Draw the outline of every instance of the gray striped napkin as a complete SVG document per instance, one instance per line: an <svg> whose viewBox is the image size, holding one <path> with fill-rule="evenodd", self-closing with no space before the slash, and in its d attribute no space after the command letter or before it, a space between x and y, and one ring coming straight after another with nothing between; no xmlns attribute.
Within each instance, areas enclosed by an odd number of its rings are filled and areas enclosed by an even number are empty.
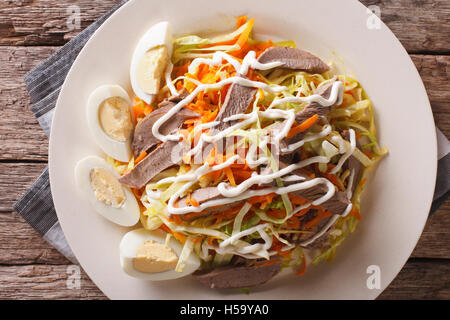
<svg viewBox="0 0 450 320"><path fill-rule="evenodd" d="M125 0L104 15L47 59L26 74L25 79L26 86L33 104L31 109L46 134L50 133L52 117L60 89L72 64L83 47L93 33L112 13L129 0ZM14 209L52 245L72 262L78 263L66 240L57 218L50 190L48 168L47 167L23 197L14 204ZM431 214L449 197L450 158L450 143L442 133L437 129L439 153L438 173L433 203L430 213Z"/></svg>

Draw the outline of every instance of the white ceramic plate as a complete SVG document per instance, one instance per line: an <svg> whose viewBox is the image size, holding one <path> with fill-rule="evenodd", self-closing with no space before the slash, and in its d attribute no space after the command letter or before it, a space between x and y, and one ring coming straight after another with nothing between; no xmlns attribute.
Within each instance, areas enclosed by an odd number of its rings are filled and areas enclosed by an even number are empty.
<svg viewBox="0 0 450 320"><path fill-rule="evenodd" d="M356 0L325 1L311 0L280 0L275 2L255 0L244 1L240 0L215 1L201 0L154 1L136 0L125 5L106 21L85 46L70 70L59 97L52 127L49 158L51 188L59 220L70 245L85 271L101 290L110 298L154 299L314 299L372 299L378 296L396 276L410 255L423 229L431 203L436 173L436 141L433 117L424 87L414 66L401 44L383 23L379 29L367 29L368 10ZM161 282L148 282L129 277L121 269L119 262L119 243L122 236L128 229L114 225L94 212L87 200L78 194L74 180L74 165L84 156L101 153L89 133L85 113L85 106L89 93L101 84L118 84L131 91L128 74L132 52L141 35L154 23L166 20L170 22L174 33L186 33L220 31L232 28L235 23L234 17L243 14L256 18L255 30L256 34L297 41L297 46L309 50L326 60L333 58L332 51L344 60L347 71L358 78L375 104L380 143L391 151L381 163L367 185L362 206L363 219L356 230L338 250L334 261L310 268L304 276L298 277L288 272L251 291L249 296L236 291L210 290L189 277L183 279ZM381 289L368 289L366 282L368 277L367 268L372 265L379 266L381 273Z"/></svg>

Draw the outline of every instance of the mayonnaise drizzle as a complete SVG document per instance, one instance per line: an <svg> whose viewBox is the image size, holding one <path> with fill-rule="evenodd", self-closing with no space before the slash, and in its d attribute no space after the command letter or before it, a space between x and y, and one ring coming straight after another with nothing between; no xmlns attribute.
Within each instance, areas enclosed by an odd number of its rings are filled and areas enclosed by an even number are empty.
<svg viewBox="0 0 450 320"><path fill-rule="evenodd" d="M179 96L179 94L176 89L171 79L171 75L173 68L173 64L169 62L169 64L167 67L165 74L165 78L166 84L172 96Z"/></svg>
<svg viewBox="0 0 450 320"><path fill-rule="evenodd" d="M291 144L286 148L282 148L281 151L284 152L291 152L296 150L302 146L304 145L304 143L319 139L328 135L331 133L331 127L330 125L326 125L322 131L316 134L311 135L295 143Z"/></svg>
<svg viewBox="0 0 450 320"><path fill-rule="evenodd" d="M163 116L157 120L154 124L152 128L152 132L154 136L158 139L162 141L170 141L168 140L178 141L181 136L179 135L164 135L159 132L160 127L180 110L187 105L202 91L213 89L218 89L228 84L237 83L242 86L260 88L267 91L272 92L279 92L283 91L286 87L278 86L270 86L261 82L256 81L252 81L241 77L231 77L221 81L217 83L209 84L200 84L184 99L179 102L173 107Z"/></svg>
<svg viewBox="0 0 450 320"><path fill-rule="evenodd" d="M292 171L313 163L329 163L329 158L320 156L310 158L295 164L290 165L278 171L265 174L253 173L251 177L234 188L226 183L219 183L218 189L223 198L206 201L197 206L175 207L176 202L204 175L227 167L239 160L239 155L234 155L222 163L211 167L206 163L200 167L180 176L164 178L152 185L180 182L185 183L178 191L169 198L166 214L184 214L194 212L200 212L211 207L233 203L253 197L273 193L282 195L309 188L319 184L324 184L327 188L326 194L312 202L297 208L291 212L290 216L311 205L319 205L329 200L335 194L335 186L326 178L316 178L306 181L297 176L289 175ZM332 86L329 98L325 98L317 94L305 97L290 97L274 100L268 109L264 112L255 107L252 112L247 114L238 114L225 118L223 122L238 121L223 131L210 130L202 133L196 146L188 152L187 156L195 155L202 150L204 143L211 143L219 141L228 136L238 135L237 131L255 123L261 118L276 120L280 119L284 120L284 126L275 137L270 137L270 143L279 143L288 133L295 121L295 113L293 109L288 110L274 109L272 107L287 103L310 103L315 102L324 107L330 106L342 103L344 85L339 81L335 81ZM272 226L268 224L262 224L237 233L226 239L218 246L211 246L205 242L202 246L202 251L213 249L222 254L234 253L248 258L267 257L278 252L267 252L272 244L272 238L264 229ZM159 132L161 126L180 110L191 102L202 91L218 89L226 85L235 83L243 86L257 88L270 92L277 93L284 91L287 87L270 85L257 81L253 81L240 76L234 76L212 84L204 84L194 79L183 77L178 78L193 82L197 87L185 98L179 102L153 124L152 130L153 136L162 141L177 141L181 138L181 134L174 134L164 135ZM216 51L211 59L199 58L193 60L188 69L188 73L195 74L202 63L211 66L221 65L224 59L231 64L238 74L245 76L250 68L257 70L268 70L282 65L282 62L273 62L265 64L257 62L255 51L250 51L241 62L224 52ZM308 135L302 140L292 144L280 151L289 152L300 148L304 143L325 137L331 133L331 126L327 124L317 133ZM249 150L246 157L247 164L252 168L269 164L269 159L265 156L257 158L256 153L258 148L255 143L250 143ZM341 157L342 163L350 156L354 149L354 131L351 130L350 149L337 140L341 153L346 153ZM250 245L238 239L257 231L265 242ZM258 190L249 189L255 185L268 185L279 178L283 181L295 183L284 187L270 187ZM173 65L169 64L165 76L167 86L172 95L179 95L171 79ZM340 217L336 215L332 217L326 227L301 245L307 245L319 237ZM147 200L151 202L158 201L162 193L153 191L146 187ZM194 134L205 129L213 129L220 122L213 122L198 125L194 129ZM262 137L260 143L259 148L265 148L269 142L269 137ZM351 209L351 203L346 210L346 215ZM290 248L288 242L286 248Z"/></svg>
<svg viewBox="0 0 450 320"><path fill-rule="evenodd" d="M287 97L280 99L275 100L272 102L270 107L276 106L281 104L290 103L300 103L309 102L307 103L315 102L319 104L324 107L329 107L333 105L337 105L341 104L343 100L344 86L341 81L335 81L332 85L332 87L329 98L325 98L320 95L316 94L305 97Z"/></svg>
<svg viewBox="0 0 450 320"><path fill-rule="evenodd" d="M356 139L355 132L353 129L349 129L350 139L350 147L345 149L347 149L344 155L340 158L336 167L331 170L330 173L334 174L338 172L347 159L352 155L355 150L356 146ZM345 146L346 142L344 142ZM341 146L340 149L341 151Z"/></svg>
<svg viewBox="0 0 450 320"><path fill-rule="evenodd" d="M228 62L233 66L236 71L240 70L241 66L241 64L234 58L230 55L226 53L221 51L216 51L213 55L211 59L203 58L197 58L192 61L188 68L188 72L191 74L195 74L200 64L206 64L209 66L215 66L222 65L222 60L226 60Z"/></svg>
<svg viewBox="0 0 450 320"><path fill-rule="evenodd" d="M228 197L236 197L240 194L247 191L251 186L256 185L262 186L262 185L271 183L275 179L283 176L290 173L295 170L306 166L315 163L328 163L329 159L321 156L317 156L306 159L295 164L292 164L276 172L268 174L258 174L255 172L253 172L252 176L241 183L235 187L226 187L230 185L226 183L220 183L217 187L219 191L223 196Z"/></svg>
<svg viewBox="0 0 450 320"><path fill-rule="evenodd" d="M329 228L334 225L334 224L340 216L341 217L345 217L351 210L353 206L351 202L342 215L336 215L332 216L328 222L319 232L315 234L310 238L300 243L301 246L306 246L312 243L319 238L324 235Z"/></svg>

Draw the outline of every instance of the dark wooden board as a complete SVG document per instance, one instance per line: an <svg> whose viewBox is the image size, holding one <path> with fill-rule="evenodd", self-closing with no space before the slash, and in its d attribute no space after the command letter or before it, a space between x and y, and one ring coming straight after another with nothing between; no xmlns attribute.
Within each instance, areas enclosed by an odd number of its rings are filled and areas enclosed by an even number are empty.
<svg viewBox="0 0 450 320"><path fill-rule="evenodd" d="M399 274L390 285L379 297L379 299L388 299L392 300L407 299L413 299L417 300L428 299L444 299L448 300L450 296L450 260L411 259L404 267Z"/></svg>
<svg viewBox="0 0 450 320"><path fill-rule="evenodd" d="M0 163L0 212L5 212L12 211L12 207L15 201L19 199L20 197L41 173L47 164L44 163Z"/></svg>
<svg viewBox="0 0 450 320"><path fill-rule="evenodd" d="M80 272L80 289L74 288L73 283L69 278L73 274L68 265L38 265L0 266L0 299L73 299L107 299L103 294L87 276L84 272ZM70 281L69 286L66 284Z"/></svg>

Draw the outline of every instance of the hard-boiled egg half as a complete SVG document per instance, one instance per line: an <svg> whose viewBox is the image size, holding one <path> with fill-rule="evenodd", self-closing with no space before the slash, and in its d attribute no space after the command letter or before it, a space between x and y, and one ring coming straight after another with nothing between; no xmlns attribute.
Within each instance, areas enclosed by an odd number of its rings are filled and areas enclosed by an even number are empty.
<svg viewBox="0 0 450 320"><path fill-rule="evenodd" d="M164 78L166 69L169 63L172 52L172 36L168 22L161 22L151 27L143 36L138 43L133 54L130 69L130 78L133 90L138 97L149 104L153 101L154 97L160 89L161 83Z"/></svg>
<svg viewBox="0 0 450 320"><path fill-rule="evenodd" d="M75 168L75 179L79 189L87 198L96 211L104 217L117 224L123 226L133 226L138 222L140 215L140 210L135 197L132 192L118 181L119 175L106 161L99 157L95 156L89 156L79 161Z"/></svg>
<svg viewBox="0 0 450 320"><path fill-rule="evenodd" d="M95 141L104 152L115 159L124 162L128 162L132 156L131 147L132 137L134 128L131 109L131 101L126 91L118 85L102 85L94 90L89 96L87 104L87 116L88 124Z"/></svg>
<svg viewBox="0 0 450 320"><path fill-rule="evenodd" d="M150 231L142 228L128 232L122 239L120 245L120 259L123 270L129 275L133 277L149 280L167 280L179 278L191 274L200 267L200 258L192 251L186 260L183 269L176 272L177 263L183 249L183 245L171 235L167 241L167 233L161 230Z"/></svg>

